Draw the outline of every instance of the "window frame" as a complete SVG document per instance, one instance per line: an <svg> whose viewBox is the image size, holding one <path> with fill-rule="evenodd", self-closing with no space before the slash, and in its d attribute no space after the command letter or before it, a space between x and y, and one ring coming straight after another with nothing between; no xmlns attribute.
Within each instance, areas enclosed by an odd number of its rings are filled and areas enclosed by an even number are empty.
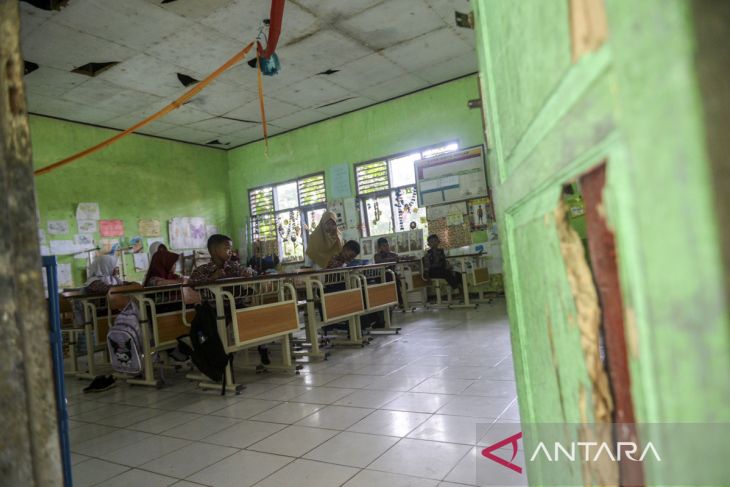
<svg viewBox="0 0 730 487"><path fill-rule="evenodd" d="M423 152L429 150L454 144L457 146L455 150L459 150L459 142L457 138L446 141L392 154L384 157L380 157L353 164L353 169L355 180L355 185L356 193L355 197L358 204L362 223L368 237L373 236L370 227L370 223L365 206L365 200L387 196L390 201L389 209L393 226L393 233L398 233L400 232L396 227L395 215L393 211L393 192L399 189L412 188L417 192L417 187L415 183L411 185L391 186L391 180L390 176L391 170L390 164L392 160L401 158L418 152L422 156ZM365 193L360 193L357 175L357 171L358 167L382 161L386 161L387 189Z"/></svg>
<svg viewBox="0 0 730 487"><path fill-rule="evenodd" d="M268 217L273 218L274 226L273 238L277 241L277 246L282 264L292 264L304 262L305 259L283 262L283 245L278 230L277 221L277 217L281 212L299 211L302 244L305 252L307 247L308 233L305 229L305 225L308 225L307 216L308 212L316 209L327 208L326 183L326 175L325 171L314 172L299 177L277 182L262 185L254 187L248 189L249 201L249 224L251 232L251 238L252 244L256 239L253 233L253 227L256 219ZM314 203L301 206L300 182L306 179L319 176L322 178L322 186L324 189L324 200L319 203ZM267 188L271 188L273 210L254 215L251 205L251 194L256 191ZM292 183L296 183L295 187L297 195L297 206L281 209L277 207L277 187Z"/></svg>

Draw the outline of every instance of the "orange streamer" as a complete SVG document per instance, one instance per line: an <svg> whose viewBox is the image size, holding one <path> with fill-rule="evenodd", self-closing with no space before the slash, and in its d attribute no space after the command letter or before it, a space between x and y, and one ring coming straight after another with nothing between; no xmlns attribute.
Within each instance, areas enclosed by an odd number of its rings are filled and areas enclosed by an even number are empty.
<svg viewBox="0 0 730 487"><path fill-rule="evenodd" d="M265 147L265 152L268 157L268 134L266 118L264 103L263 84L261 66L261 59L259 56L258 48L257 50L257 67L258 89L258 93L260 105L260 109L262 120L263 132Z"/></svg>
<svg viewBox="0 0 730 487"><path fill-rule="evenodd" d="M232 66L244 59L249 50L254 46L255 42L251 42L239 52L181 96L154 114L153 114L129 128L98 144L43 168L39 169L34 172L36 176L44 174L98 151L108 146L144 126L163 117L175 109L177 109L201 91L211 82ZM260 66L259 68L259 89L261 93Z"/></svg>

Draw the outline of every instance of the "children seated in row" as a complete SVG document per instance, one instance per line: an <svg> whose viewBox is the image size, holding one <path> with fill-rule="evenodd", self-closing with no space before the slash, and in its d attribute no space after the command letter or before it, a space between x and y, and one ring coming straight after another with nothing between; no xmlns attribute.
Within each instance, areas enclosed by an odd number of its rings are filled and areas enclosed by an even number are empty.
<svg viewBox="0 0 730 487"><path fill-rule="evenodd" d="M84 288L88 293L99 294L106 293L112 287L130 284L122 280L119 276L118 260L116 256L110 255L101 255L96 257L88 269L87 273L88 279L84 284Z"/></svg>
<svg viewBox="0 0 730 487"><path fill-rule="evenodd" d="M196 284L213 281L224 278L245 277L253 277L257 274L252 268L241 266L240 262L232 260L232 251L233 243L231 238L225 235L219 234L215 234L208 238L207 246L211 257L210 262L196 268L192 273L189 280L190 283Z"/></svg>
<svg viewBox="0 0 730 487"><path fill-rule="evenodd" d="M446 280L449 286L455 289L459 289L463 291L462 286L463 286L461 272L454 271L447 259L443 249L440 248L440 241L438 235L432 234L427 239L429 249L425 254L422 260L425 279L440 278Z"/></svg>
<svg viewBox="0 0 730 487"><path fill-rule="evenodd" d="M168 251L165 245L160 245L157 250L152 256L143 284L146 287L151 287L175 284L183 282L183 278L179 275L175 273L175 268L180 255L176 253Z"/></svg>
<svg viewBox="0 0 730 487"><path fill-rule="evenodd" d="M330 258L325 268L338 268L347 266L360 254L360 246L358 242L354 240L349 240L343 245L341 250Z"/></svg>
<svg viewBox="0 0 730 487"><path fill-rule="evenodd" d="M280 263L278 256L274 255L263 255L263 251L260 243L256 242L253 246L253 255L249 260L247 265L259 274L271 273L276 272L276 268Z"/></svg>

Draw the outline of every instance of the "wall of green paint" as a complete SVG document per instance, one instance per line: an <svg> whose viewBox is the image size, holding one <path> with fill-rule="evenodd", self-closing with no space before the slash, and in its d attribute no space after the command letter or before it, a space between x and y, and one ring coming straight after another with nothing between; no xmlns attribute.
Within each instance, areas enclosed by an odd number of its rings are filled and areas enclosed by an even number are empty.
<svg viewBox="0 0 730 487"><path fill-rule="evenodd" d="M267 157L263 142L253 143L228 152L230 189L232 209L230 226L235 232L238 239L248 216L248 189L264 184L281 181L328 169L334 165L345 163L350 165L380 157L446 141L457 140L461 148L483 143L481 116L480 111L467 108L467 101L479 97L477 76L470 76L351 113L270 138ZM354 174L350 169L351 186L354 195Z"/></svg>
<svg viewBox="0 0 730 487"><path fill-rule="evenodd" d="M78 202L99 202L102 219L123 219L127 239L138 234L138 218L155 218L160 220L165 241L169 241L167 234L167 221L174 216L203 216L209 224L218 226L221 231L227 231L228 208L227 160L225 151L139 135L132 135L101 151L35 179L37 199L41 218L41 228L45 229L48 220L69 220L70 234L58 236L45 235L47 239L72 239L76 232L75 209ZM34 166L40 168L103 140L118 132L111 130L31 115L30 124L33 150ZM72 262L75 285L83 283L85 261L64 257L59 262ZM141 280L144 274L135 272L131 256L127 256L125 264L130 280Z"/></svg>
<svg viewBox="0 0 730 487"><path fill-rule="evenodd" d="M730 315L725 290L717 216L712 206L713 194L700 92L695 65L696 50L692 3L680 0L606 0L609 39L601 49L571 63L568 1L533 1L476 0L475 7L481 79L492 146L487 158L503 248L505 277L521 414L524 422L581 422L580 398L585 396L587 420L592 418L591 383L581 350L575 301L567 281L567 268L560 251L554 216L563 185L603 161L608 165L603 209L615 233L624 306L634 407L638 420L646 422L729 421ZM682 469L701 464L703 452L684 450ZM649 485L660 484L672 471L647 471ZM539 472L530 472L531 483L540 484Z"/></svg>

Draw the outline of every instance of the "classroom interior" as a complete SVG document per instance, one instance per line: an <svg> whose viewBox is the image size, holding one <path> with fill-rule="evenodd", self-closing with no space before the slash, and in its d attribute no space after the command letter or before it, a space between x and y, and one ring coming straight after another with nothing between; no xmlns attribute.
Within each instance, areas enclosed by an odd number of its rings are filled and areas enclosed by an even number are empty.
<svg viewBox="0 0 730 487"><path fill-rule="evenodd" d="M9 432L0 449L0 485L133 486L327 486L667 485L701 485L694 474L702 464L705 485L722 485L729 467L702 448L683 449L664 443L668 463L547 466L526 453L535 443L521 431L544 424L570 425L582 439L587 425L630 424L713 424L703 441L717 446L730 430L730 262L728 140L730 93L727 88L730 4L703 0L232 0L0 0L0 66L4 85L0 115L3 228L3 352L11 366L0 373L3 430ZM144 282L157 241L179 255L174 271L184 276L216 261L206 247L210 235L227 234L242 265L258 265L258 276L94 293L86 289L94 259L112 254L123 282ZM228 358L214 379L192 360L172 357L205 305ZM340 240L359 243L359 255L345 267L325 268L307 256L310 240L326 210L334 213ZM131 305L139 324L140 371L120 373L107 335ZM434 247L428 235L437 235L456 280L431 278L423 256ZM378 263L380 238L386 238L398 261ZM114 377L107 391L88 390L96 378ZM637 438L619 427L608 435L612 442Z"/></svg>

